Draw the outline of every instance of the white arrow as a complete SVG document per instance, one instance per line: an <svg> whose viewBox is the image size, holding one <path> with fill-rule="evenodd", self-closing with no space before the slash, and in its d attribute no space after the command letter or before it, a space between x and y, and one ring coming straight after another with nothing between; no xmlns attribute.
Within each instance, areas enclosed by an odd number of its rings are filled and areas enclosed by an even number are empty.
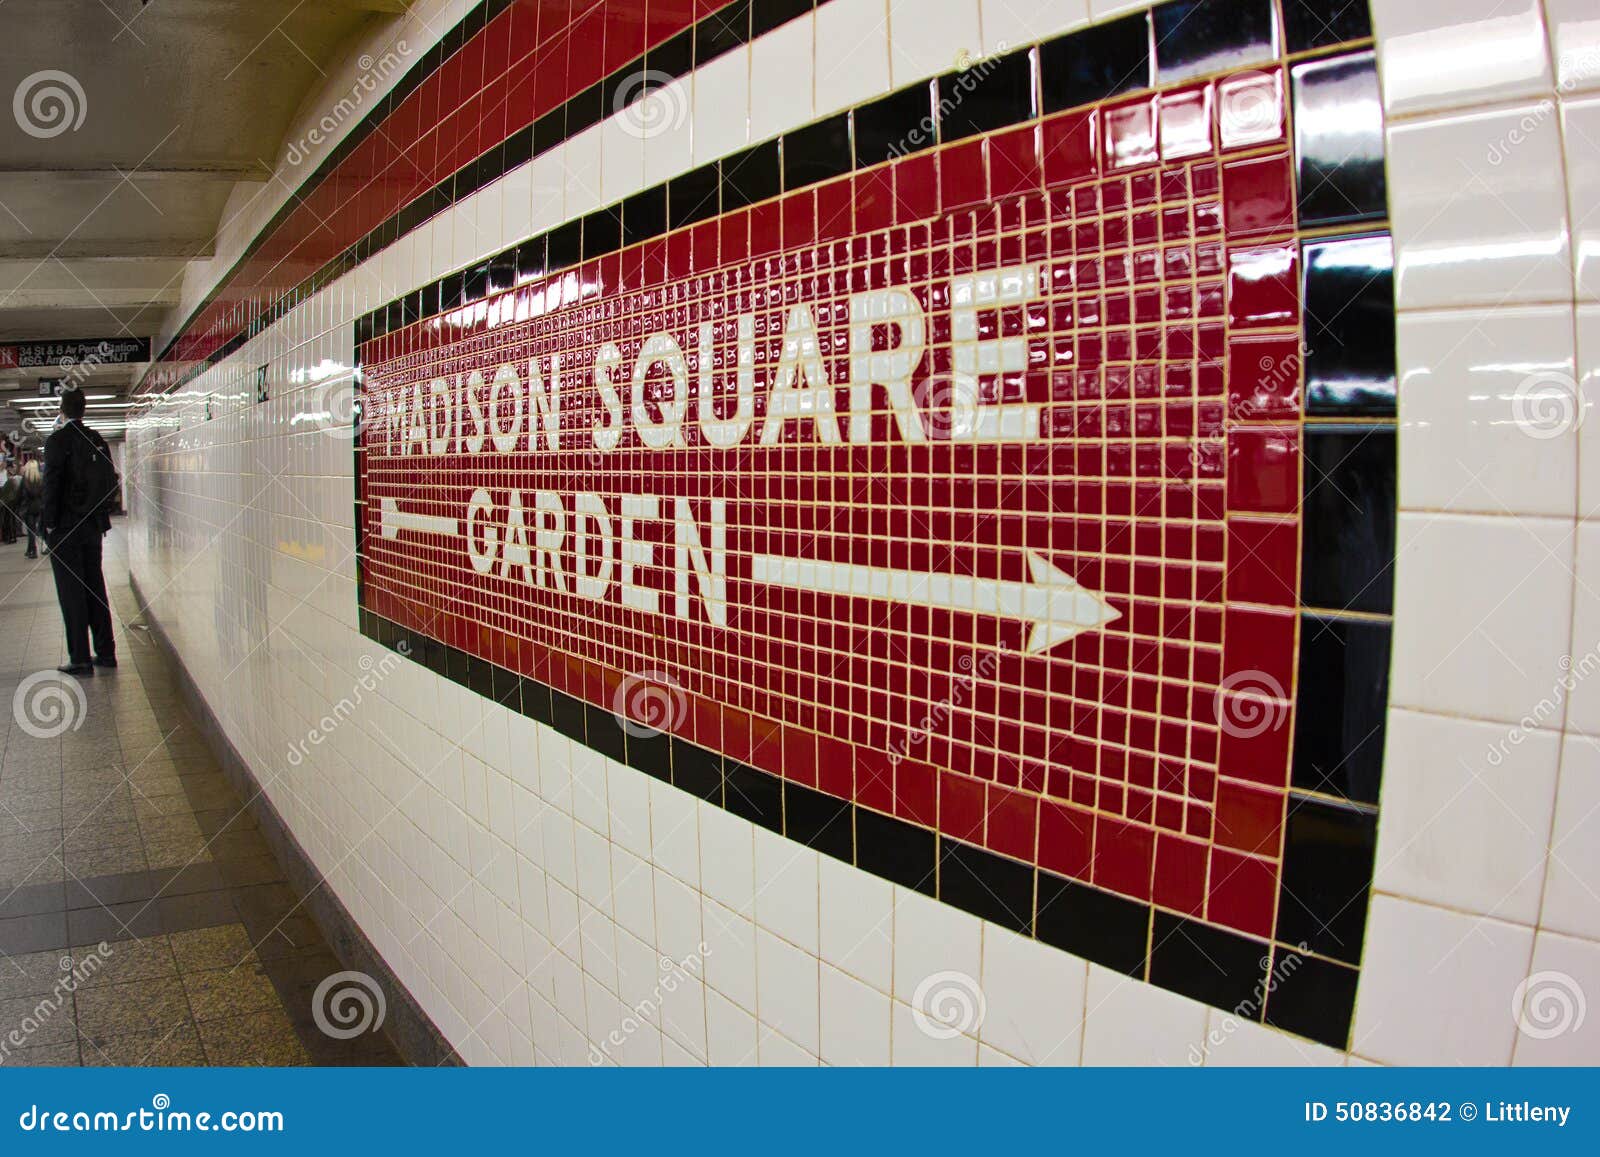
<svg viewBox="0 0 1600 1157"><path fill-rule="evenodd" d="M379 505L380 534L383 538L392 540L397 538L402 531L451 536L459 534L460 520L449 516L400 511L394 498L381 498Z"/></svg>
<svg viewBox="0 0 1600 1157"><path fill-rule="evenodd" d="M1032 626L1025 649L1030 653L1042 653L1086 630L1093 630L1121 617L1116 609L1042 556L1030 551L1027 555L1031 581L1022 582L928 573L764 555L752 559L752 581L785 588L830 595L864 597L935 607L946 610L1024 620Z"/></svg>

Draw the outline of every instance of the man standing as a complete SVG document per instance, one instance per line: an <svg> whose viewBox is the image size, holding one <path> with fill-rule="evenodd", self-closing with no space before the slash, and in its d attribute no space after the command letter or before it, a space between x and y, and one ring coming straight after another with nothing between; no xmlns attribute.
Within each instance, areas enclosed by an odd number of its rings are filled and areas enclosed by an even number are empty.
<svg viewBox="0 0 1600 1157"><path fill-rule="evenodd" d="M86 400L82 391L74 389L61 394L60 406L63 423L46 441L42 517L68 643L69 663L58 670L72 676L92 676L97 668L117 667L111 617L102 568L102 537L110 528L110 509L119 482L104 437L84 424ZM94 649L92 662L89 646L91 635Z"/></svg>

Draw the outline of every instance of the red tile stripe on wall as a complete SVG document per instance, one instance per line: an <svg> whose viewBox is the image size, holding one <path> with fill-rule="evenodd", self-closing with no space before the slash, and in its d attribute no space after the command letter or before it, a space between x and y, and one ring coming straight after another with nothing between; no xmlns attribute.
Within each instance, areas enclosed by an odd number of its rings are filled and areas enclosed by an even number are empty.
<svg viewBox="0 0 1600 1157"><path fill-rule="evenodd" d="M161 362L187 363L203 360L233 337L255 316L416 198L478 156L596 82L730 2L720 0L517 0L425 79L328 177L319 183L187 326Z"/></svg>
<svg viewBox="0 0 1600 1157"><path fill-rule="evenodd" d="M1272 935L1291 729L1251 724L1290 711L1281 695L1294 684L1300 446L1298 252L1281 67L1108 103L907 158L697 225L369 342L362 350L368 427L363 478L366 606L393 621L609 709L630 677L660 671L684 688L680 736L743 762L1068 876L1260 936ZM915 380L932 440L905 445L877 391L868 440L848 436L848 390L836 389L840 443L822 445L813 420L787 421L779 446L757 447L766 397L794 306L812 308L820 358L835 387L849 377L848 296L893 285L910 287L928 318L928 354ZM753 581L754 556L772 555L1024 582L1032 550L1107 599L1121 618L1034 655L1023 622L781 589ZM698 326L709 321L719 406L730 407L740 313L754 315L758 408L740 447L716 450L688 429L684 450L646 450L629 429L618 448L597 454L590 429L607 422L594 387L595 353L607 340L619 346L622 384L649 334L669 331L686 353L686 392L698 381ZM560 445L419 457L401 452L415 424L405 400L432 382L539 358L545 375L563 365ZM1023 339L1026 368L981 377L984 403L1036 403L1041 417L1036 440L958 444L937 427L953 365L951 277L1028 264L1042 271L1039 300L978 311L978 336ZM540 490L563 501L562 591L470 565L464 540L382 532L382 507L458 520L477 487L491 490L503 528L512 489L520 492L531 542ZM624 607L616 574L599 602L575 591L577 493L595 494L615 526L622 495L656 495L664 512L634 529L653 549L633 581L656 595L662 614ZM702 608L674 616L672 506L682 498L703 533L715 498L727 500L728 628L711 626ZM1279 113L1224 130L1215 111L1218 88L1255 85Z"/></svg>

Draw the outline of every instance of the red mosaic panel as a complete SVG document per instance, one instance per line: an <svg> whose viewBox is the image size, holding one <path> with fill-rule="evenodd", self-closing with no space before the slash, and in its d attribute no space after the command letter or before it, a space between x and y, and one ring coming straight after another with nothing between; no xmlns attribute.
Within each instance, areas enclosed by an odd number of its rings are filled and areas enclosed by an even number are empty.
<svg viewBox="0 0 1600 1157"><path fill-rule="evenodd" d="M1294 681L1300 475L1298 304L1291 168L1282 122L1255 117L1248 141L1219 142L1213 83L1128 99L895 162L610 255L368 342L364 367L363 605L395 622L609 709L641 678L674 689L666 730L761 769L1125 895L1260 935L1272 934L1290 728L1248 726L1262 712L1283 717ZM1282 106L1281 75L1256 73L1215 83L1265 85Z"/></svg>

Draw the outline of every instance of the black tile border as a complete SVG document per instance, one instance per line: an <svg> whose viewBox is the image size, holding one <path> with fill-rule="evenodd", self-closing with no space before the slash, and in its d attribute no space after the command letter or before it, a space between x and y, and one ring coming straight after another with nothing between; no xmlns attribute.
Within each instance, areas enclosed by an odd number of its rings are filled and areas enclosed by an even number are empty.
<svg viewBox="0 0 1600 1157"><path fill-rule="evenodd" d="M289 886L302 898L302 905L338 959L347 968L365 973L381 987L388 1007L383 1032L408 1064L419 1066L458 1066L464 1063L412 995L406 989L339 899L335 896L261 788L249 766L228 739L212 709L144 597L135 575L128 578L137 604L150 633L172 663L178 675L178 690L217 758L222 773L259 824L260 833L283 869Z"/></svg>

